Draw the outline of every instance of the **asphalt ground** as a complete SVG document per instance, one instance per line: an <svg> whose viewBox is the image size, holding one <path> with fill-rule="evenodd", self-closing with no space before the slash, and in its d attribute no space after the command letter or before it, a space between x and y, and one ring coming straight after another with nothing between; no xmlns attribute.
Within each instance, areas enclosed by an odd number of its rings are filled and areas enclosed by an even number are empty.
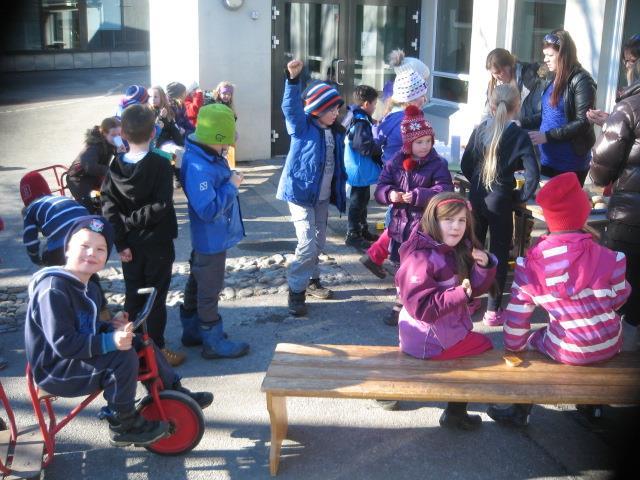
<svg viewBox="0 0 640 480"><path fill-rule="evenodd" d="M391 279L379 280L359 265L359 253L343 244L347 220L332 210L327 251L349 275L351 282L336 287L333 301L310 300L309 316L297 319L286 313L286 295L269 295L220 303L228 335L251 343L251 353L242 359L210 361L202 359L197 348L185 349L189 359L178 370L188 388L214 391L214 404L205 411L206 431L200 445L187 456L160 457L138 448L115 449L108 445L107 427L95 417L103 403L100 398L59 434L54 463L44 471L43 479L250 479L269 478L268 465L269 423L265 399L259 388L277 342L379 345L397 345L397 330L384 325L381 320L391 307L395 293ZM470 404L470 410L483 416L483 427L477 431L461 433L439 428L438 421L443 404L403 402L399 411L388 412L365 400L295 398L289 400L289 439L284 443L278 477L285 479L575 479L610 479L626 446L628 429L636 432L632 408L606 407L604 419L590 424L570 405L535 406L530 427L520 430L499 427L484 414L486 404ZM21 203L18 191L19 178L29 170L58 163L69 165L81 147L84 131L115 111L119 93L130 83L150 83L146 69L112 69L68 72L40 72L0 76L0 144L4 147L0 162L0 212L7 229L0 233L0 287L25 285L34 270L21 243ZM248 237L228 252L230 257L292 253L296 238L284 203L274 198L283 159L277 158L239 164L247 179L240 194ZM24 380L24 353L22 332L4 334L0 340L9 365L0 375L22 427L34 423ZM177 261L187 261L190 249L185 198L179 190L175 198L180 230L176 245ZM171 347L180 348L178 307L169 307L168 341ZM474 317L476 330L489 334L496 348L502 348L501 329L483 327L480 312ZM60 411L76 403L70 398L55 402ZM382 219L383 208L371 204L371 217ZM627 329L627 348L633 348L634 332ZM108 265L118 267L114 255Z"/></svg>

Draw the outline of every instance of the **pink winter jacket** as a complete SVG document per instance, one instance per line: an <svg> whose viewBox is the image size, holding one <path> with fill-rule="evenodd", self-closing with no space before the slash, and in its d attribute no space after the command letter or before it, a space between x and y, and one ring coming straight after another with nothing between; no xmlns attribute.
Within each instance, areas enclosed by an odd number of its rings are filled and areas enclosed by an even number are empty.
<svg viewBox="0 0 640 480"><path fill-rule="evenodd" d="M614 311L623 305L630 293L630 285L625 281L626 260L624 254L612 251L595 243L589 233L563 233L543 236L536 245L529 250L526 258L518 258L512 287L511 300L504 313L504 341L506 349L514 351L524 350L527 346L541 351L561 363L579 365L607 360L620 351L622 342L620 317ZM549 325L530 334L530 318L536 306L544 308L549 313Z"/></svg>
<svg viewBox="0 0 640 480"><path fill-rule="evenodd" d="M462 341L473 327L468 308L468 300L457 274L457 266L453 249L445 244L439 243L420 230L418 225L413 230L409 238L400 248L401 265L395 277L395 281L399 297L403 307L399 316L399 331L400 347L403 352L415 357L423 359L430 358ZM474 264L469 278L475 296L486 293L495 278L497 259L490 254L490 264L485 269Z"/></svg>

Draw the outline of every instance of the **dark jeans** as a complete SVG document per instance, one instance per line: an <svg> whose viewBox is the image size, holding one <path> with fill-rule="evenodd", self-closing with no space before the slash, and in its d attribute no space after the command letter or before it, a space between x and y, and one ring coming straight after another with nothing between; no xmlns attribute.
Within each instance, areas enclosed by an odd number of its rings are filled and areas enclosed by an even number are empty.
<svg viewBox="0 0 640 480"><path fill-rule="evenodd" d="M631 287L631 293L626 303L620 308L619 313L625 315L625 321L630 324L636 326L640 325L640 227L628 225L618 222L611 222L606 228L603 238L603 243L607 248L624 253L626 257L626 279Z"/></svg>
<svg viewBox="0 0 640 480"><path fill-rule="evenodd" d="M567 172L554 169L554 168L544 165L542 165L540 171L542 176L550 177L554 177L563 173L567 173ZM581 186L583 186L589 170L588 168L587 170L574 172L577 176Z"/></svg>
<svg viewBox="0 0 640 480"><path fill-rule="evenodd" d="M185 287L183 301L183 309L189 312L193 312L197 310L197 300L198 286L193 272L194 250L192 250L189 259L190 271Z"/></svg>
<svg viewBox="0 0 640 480"><path fill-rule="evenodd" d="M138 289L148 287L155 287L157 291L157 296L147 321L147 328L150 336L160 349L165 347L164 333L167 319L166 300L171 279L172 266L175 256L173 241L165 243L131 247L133 260L122 264L126 293L124 309L129 313L130 318L133 319L145 304L146 296L137 294Z"/></svg>
<svg viewBox="0 0 640 480"><path fill-rule="evenodd" d="M197 288L197 306L198 316L201 322L210 324L217 323L220 319L218 312L218 308L219 296L224 284L224 280L226 257L226 250L215 254L202 254L194 251L192 262L192 271L198 286L206 286L206 288Z"/></svg>
<svg viewBox="0 0 640 480"><path fill-rule="evenodd" d="M351 187L350 199L348 213L348 233L359 234L368 230L367 217L367 208L370 197L370 186L364 187Z"/></svg>

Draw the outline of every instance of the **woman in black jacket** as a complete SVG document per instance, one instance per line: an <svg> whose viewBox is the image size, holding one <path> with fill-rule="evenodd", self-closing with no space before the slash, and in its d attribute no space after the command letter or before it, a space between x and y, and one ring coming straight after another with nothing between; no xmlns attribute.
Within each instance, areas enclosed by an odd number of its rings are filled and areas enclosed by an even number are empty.
<svg viewBox="0 0 640 480"><path fill-rule="evenodd" d="M593 127L587 118L587 111L593 108L595 101L596 85L590 74L582 68L577 59L576 46L568 32L561 30L556 30L544 37L543 51L545 64L554 77L544 90L542 97L542 108L541 113L522 120L522 127L528 129L539 127L539 131L528 132L534 145L539 145L541 168L541 174L550 177L569 171L576 172L582 185L589 170L590 150L596 141Z"/></svg>
<svg viewBox="0 0 640 480"><path fill-rule="evenodd" d="M74 199L80 203L92 213L100 213L100 206L91 199L91 191L99 191L110 162L118 151L125 151L120 134L120 120L115 117L104 118L100 126L95 126L87 131L83 149L67 171L67 185Z"/></svg>

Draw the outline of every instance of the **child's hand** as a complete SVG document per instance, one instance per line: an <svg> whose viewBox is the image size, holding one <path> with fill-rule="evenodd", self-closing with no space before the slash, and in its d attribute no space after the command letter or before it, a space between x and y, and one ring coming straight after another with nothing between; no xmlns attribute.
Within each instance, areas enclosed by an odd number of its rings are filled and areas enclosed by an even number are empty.
<svg viewBox="0 0 640 480"><path fill-rule="evenodd" d="M469 279L465 278L461 283L461 285L465 291L465 293L470 300L472 297L472 289L471 284Z"/></svg>
<svg viewBox="0 0 640 480"><path fill-rule="evenodd" d="M127 350L131 349L132 345L133 333L133 324L129 322L119 329L114 332L114 340L117 350Z"/></svg>
<svg viewBox="0 0 640 480"><path fill-rule="evenodd" d="M234 170L230 178L230 182L234 184L238 189L240 185L241 185L244 179L244 176L240 173Z"/></svg>
<svg viewBox="0 0 640 480"><path fill-rule="evenodd" d="M472 256L474 260L478 265L482 267L486 267L489 263L489 258L488 254L484 251L479 249L473 248L472 252Z"/></svg>
<svg viewBox="0 0 640 480"><path fill-rule="evenodd" d="M395 191L391 191L389 195L389 198L392 203L403 203L403 197L404 193L402 192Z"/></svg>
<svg viewBox="0 0 640 480"><path fill-rule="evenodd" d="M411 204L413 200L413 194L412 192L409 192L402 194L402 199L404 203Z"/></svg>
<svg viewBox="0 0 640 480"><path fill-rule="evenodd" d="M133 260L131 249L127 248L119 252L120 258L123 263L125 263L129 262Z"/></svg>
<svg viewBox="0 0 640 480"><path fill-rule="evenodd" d="M287 64L287 71L288 69L290 79L294 79L295 78L302 72L303 66L303 62L299 60L295 59L294 59Z"/></svg>
<svg viewBox="0 0 640 480"><path fill-rule="evenodd" d="M128 313L124 311L120 311L111 319L111 323L115 330L119 330L123 328L128 322L129 324L129 317Z"/></svg>
<svg viewBox="0 0 640 480"><path fill-rule="evenodd" d="M163 117L167 117L167 110L164 106L160 111L160 116Z"/></svg>

